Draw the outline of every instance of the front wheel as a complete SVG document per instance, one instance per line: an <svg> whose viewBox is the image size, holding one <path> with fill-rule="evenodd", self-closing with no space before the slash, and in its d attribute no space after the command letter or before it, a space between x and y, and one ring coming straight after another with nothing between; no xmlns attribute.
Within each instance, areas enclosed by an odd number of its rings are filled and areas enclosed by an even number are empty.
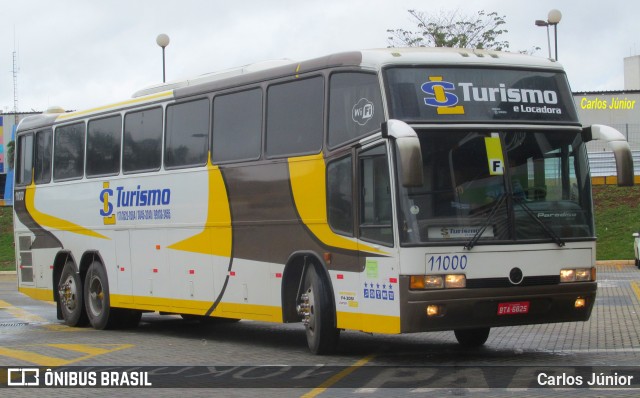
<svg viewBox="0 0 640 398"><path fill-rule="evenodd" d="M483 345L487 340L490 332L490 328L477 328L475 329L458 329L454 330L455 336L460 345L469 348L479 347Z"/></svg>
<svg viewBox="0 0 640 398"><path fill-rule="evenodd" d="M312 353L321 355L330 353L334 351L338 343L340 330L336 328L335 321L335 313L332 298L330 294L330 290L325 279L320 277L316 269L313 265L309 264L304 283L304 291L300 298L299 311L303 318L308 346Z"/></svg>

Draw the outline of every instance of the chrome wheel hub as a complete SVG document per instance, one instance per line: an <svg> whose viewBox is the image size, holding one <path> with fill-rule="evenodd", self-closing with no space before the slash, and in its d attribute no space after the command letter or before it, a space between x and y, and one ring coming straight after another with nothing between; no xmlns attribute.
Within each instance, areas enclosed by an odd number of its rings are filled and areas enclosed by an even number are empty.
<svg viewBox="0 0 640 398"><path fill-rule="evenodd" d="M70 311L74 311L76 309L78 301L77 298L78 291L72 275L69 275L65 281L59 285L58 291L61 304Z"/></svg>

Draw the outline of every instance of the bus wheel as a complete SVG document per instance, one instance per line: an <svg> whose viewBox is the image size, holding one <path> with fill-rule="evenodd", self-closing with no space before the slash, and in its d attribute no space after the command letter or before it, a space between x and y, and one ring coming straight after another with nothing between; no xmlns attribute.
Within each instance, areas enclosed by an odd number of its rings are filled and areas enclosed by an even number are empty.
<svg viewBox="0 0 640 398"><path fill-rule="evenodd" d="M298 313L302 316L306 331L306 336L309 349L315 354L325 354L330 353L335 350L339 337L339 330L335 325L335 319L330 292L323 278L319 276L314 266L310 265L307 271L304 283L304 292L300 298L300 302L298 306Z"/></svg>
<svg viewBox="0 0 640 398"><path fill-rule="evenodd" d="M68 262L64 265L58 285L58 293L59 297L58 302L65 324L72 326L83 326L87 324L88 320L84 307L83 292L80 275L76 273L72 262Z"/></svg>
<svg viewBox="0 0 640 398"><path fill-rule="evenodd" d="M115 315L110 305L108 281L106 273L102 265L98 262L93 262L88 269L85 280L85 286L84 293L86 304L87 313L89 321L94 328L99 330L106 329L113 327Z"/></svg>
<svg viewBox="0 0 640 398"><path fill-rule="evenodd" d="M455 336L459 344L465 347L471 348L475 347L479 347L483 345L487 340L490 332L490 328L477 328L475 329L458 329L454 330Z"/></svg>

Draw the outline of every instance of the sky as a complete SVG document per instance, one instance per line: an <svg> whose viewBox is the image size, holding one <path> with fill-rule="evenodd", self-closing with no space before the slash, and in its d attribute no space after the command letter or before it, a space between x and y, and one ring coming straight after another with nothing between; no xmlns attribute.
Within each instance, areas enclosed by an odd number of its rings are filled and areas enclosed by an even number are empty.
<svg viewBox="0 0 640 398"><path fill-rule="evenodd" d="M548 57L546 28L534 26L535 19L546 20L550 9L559 9L563 16L558 26L558 59L565 68L573 91L624 90L623 58L640 54L640 2L624 0L552 0L523 1L519 0L278 0L106 0L98 1L76 0L0 0L0 111L12 112L14 107L13 52L17 53L18 111L41 111L51 106L60 106L68 110L85 109L128 99L136 90L162 82L162 50L156 43L157 34L166 33L171 40L166 50L166 81L180 80L220 70L272 59L288 59L299 61L338 52L372 48L387 47L387 29L415 29L407 10L412 9L435 14L457 10L464 14L474 14L480 10L497 12L505 17L507 31L500 39L509 41L511 52L541 47L534 55Z"/></svg>

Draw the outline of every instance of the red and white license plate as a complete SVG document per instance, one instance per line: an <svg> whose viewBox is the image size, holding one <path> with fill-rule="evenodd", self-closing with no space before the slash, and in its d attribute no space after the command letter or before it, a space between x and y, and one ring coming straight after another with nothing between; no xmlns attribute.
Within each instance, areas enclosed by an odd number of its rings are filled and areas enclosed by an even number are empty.
<svg viewBox="0 0 640 398"><path fill-rule="evenodd" d="M513 302L499 303L498 306L497 315L507 315L524 314L528 314L530 306L530 302L526 301L524 302Z"/></svg>

